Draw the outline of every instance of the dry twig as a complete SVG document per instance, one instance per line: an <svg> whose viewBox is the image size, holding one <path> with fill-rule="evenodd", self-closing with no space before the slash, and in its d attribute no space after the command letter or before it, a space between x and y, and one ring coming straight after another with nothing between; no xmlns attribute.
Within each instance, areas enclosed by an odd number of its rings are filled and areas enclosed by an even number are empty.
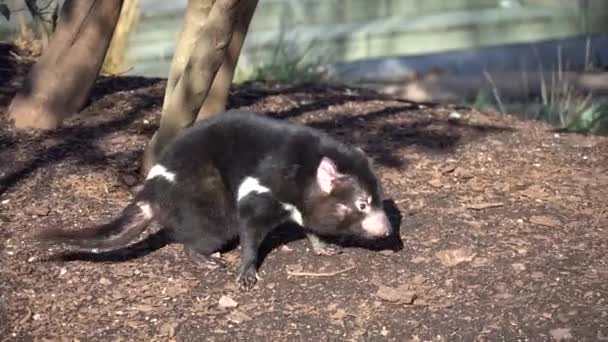
<svg viewBox="0 0 608 342"><path fill-rule="evenodd" d="M321 277L328 277L337 275L346 272L355 268L355 266L354 265L344 269L332 272L323 272L319 273L309 272L291 271L287 268L287 274L293 276L300 276Z"/></svg>

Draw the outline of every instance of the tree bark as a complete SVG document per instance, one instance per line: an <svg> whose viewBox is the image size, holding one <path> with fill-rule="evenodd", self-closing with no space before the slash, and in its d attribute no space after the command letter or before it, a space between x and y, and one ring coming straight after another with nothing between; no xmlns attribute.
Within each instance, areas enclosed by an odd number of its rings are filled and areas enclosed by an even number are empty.
<svg viewBox="0 0 608 342"><path fill-rule="evenodd" d="M150 141L144 153L141 172L145 175L155 162L163 147L167 145L181 129L190 125L199 117L204 118L224 111L236 63L258 0L209 0L205 2L189 0L183 27L172 63L165 93L163 108L159 128ZM222 70L220 75L216 76L221 66Z"/></svg>
<svg viewBox="0 0 608 342"><path fill-rule="evenodd" d="M214 79L209 92L197 116L197 120L203 120L226 110L226 106L238 59L248 31L249 26L259 0L246 0L241 6L237 15L233 34L226 52L224 60Z"/></svg>
<svg viewBox="0 0 608 342"><path fill-rule="evenodd" d="M17 129L31 128L46 129L53 129L59 126L63 119L79 111L85 103L95 80L99 72L121 11L123 0L66 0L62 8L59 18L57 28L43 54L31 69L22 87L13 99L9 108L9 115Z"/></svg>

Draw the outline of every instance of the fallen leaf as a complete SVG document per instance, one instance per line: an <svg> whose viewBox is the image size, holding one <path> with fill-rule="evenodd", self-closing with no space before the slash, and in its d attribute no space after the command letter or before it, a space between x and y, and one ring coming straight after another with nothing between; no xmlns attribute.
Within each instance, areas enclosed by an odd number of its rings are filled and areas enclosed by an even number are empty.
<svg viewBox="0 0 608 342"><path fill-rule="evenodd" d="M449 267L457 265L463 262L471 261L475 256L471 249L466 247L464 248L452 249L440 251L434 254L440 261L443 265Z"/></svg>
<svg viewBox="0 0 608 342"><path fill-rule="evenodd" d="M250 321L252 318L244 313L240 311L236 310L232 311L227 317L228 320L234 323L239 324L246 321Z"/></svg>
<svg viewBox="0 0 608 342"><path fill-rule="evenodd" d="M558 329L554 329L550 330L550 334L555 340L559 341L568 339L572 339L573 337L569 328L556 328Z"/></svg>
<svg viewBox="0 0 608 342"><path fill-rule="evenodd" d="M562 225L561 221L555 218L548 216L533 216L530 218L530 222L534 224L545 226L549 227L556 228Z"/></svg>
<svg viewBox="0 0 608 342"><path fill-rule="evenodd" d="M393 302L400 304L405 304L409 305L413 304L417 297L416 291L407 290L402 287L393 288L388 286L380 285L376 295L380 298L386 301Z"/></svg>
<svg viewBox="0 0 608 342"><path fill-rule="evenodd" d="M218 306L221 308L233 308L238 306L238 303L230 297L228 296L222 295L220 299L219 300Z"/></svg>

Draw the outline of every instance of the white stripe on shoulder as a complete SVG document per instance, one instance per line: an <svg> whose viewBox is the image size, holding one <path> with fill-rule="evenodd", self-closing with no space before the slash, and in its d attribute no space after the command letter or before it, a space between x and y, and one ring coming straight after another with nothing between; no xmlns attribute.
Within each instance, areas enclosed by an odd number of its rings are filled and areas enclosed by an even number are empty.
<svg viewBox="0 0 608 342"><path fill-rule="evenodd" d="M162 165L158 164L155 164L150 170L146 178L148 180L154 178L158 176L165 178L166 180L170 182L174 182L175 180L175 173L171 172L166 168Z"/></svg>
<svg viewBox="0 0 608 342"><path fill-rule="evenodd" d="M240 200L251 193L263 193L270 192L270 189L262 185L261 184L258 179L251 177L246 177L240 185L238 189L237 196L237 200Z"/></svg>

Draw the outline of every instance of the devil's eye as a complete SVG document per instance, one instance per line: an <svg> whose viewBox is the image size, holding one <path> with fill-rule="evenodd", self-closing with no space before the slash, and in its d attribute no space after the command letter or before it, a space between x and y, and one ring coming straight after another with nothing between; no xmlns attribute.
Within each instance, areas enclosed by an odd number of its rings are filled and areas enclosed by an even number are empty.
<svg viewBox="0 0 608 342"><path fill-rule="evenodd" d="M356 205L359 210L361 211L365 211L367 208L368 204L364 201L357 201Z"/></svg>

